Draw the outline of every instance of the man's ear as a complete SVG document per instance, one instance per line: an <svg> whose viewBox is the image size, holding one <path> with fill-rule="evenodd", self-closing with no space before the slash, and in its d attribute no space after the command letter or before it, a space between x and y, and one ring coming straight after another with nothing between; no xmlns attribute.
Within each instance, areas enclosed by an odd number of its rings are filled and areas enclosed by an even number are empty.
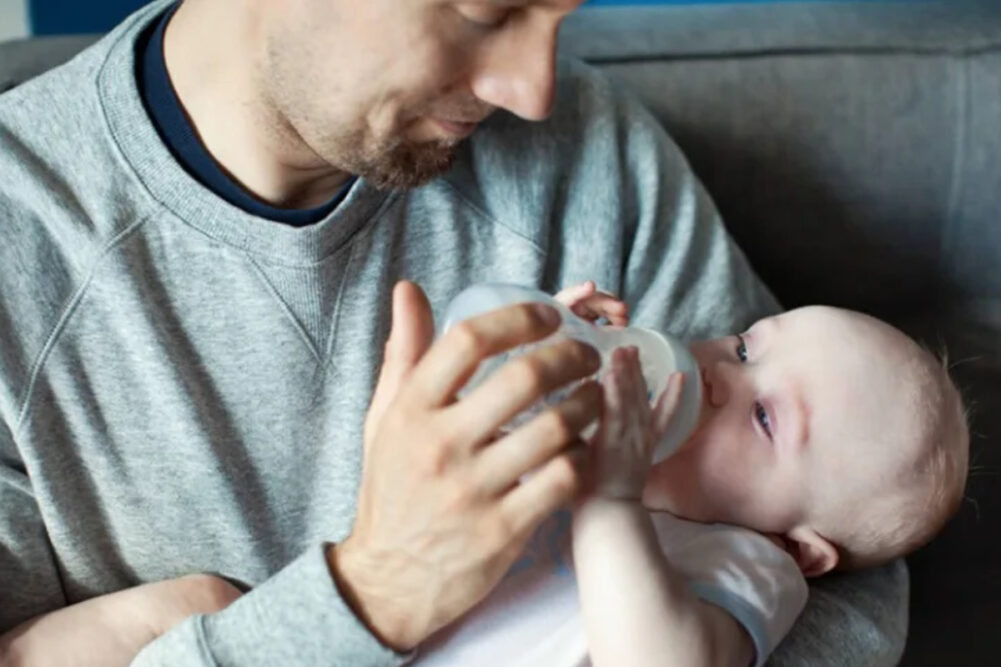
<svg viewBox="0 0 1001 667"><path fill-rule="evenodd" d="M839 563L839 552L833 544L814 530L806 526L799 526L786 533L782 538L785 550L793 557L805 577L817 577L832 571Z"/></svg>

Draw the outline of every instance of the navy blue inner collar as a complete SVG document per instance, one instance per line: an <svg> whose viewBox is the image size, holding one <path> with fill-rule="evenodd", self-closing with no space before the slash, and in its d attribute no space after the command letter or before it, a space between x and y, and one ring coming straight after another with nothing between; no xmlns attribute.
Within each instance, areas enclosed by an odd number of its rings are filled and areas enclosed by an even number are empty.
<svg viewBox="0 0 1001 667"><path fill-rule="evenodd" d="M201 142L171 83L164 56L164 35L168 23L180 3L169 9L145 31L137 43L137 79L144 105L156 130L174 157L189 174L207 188L223 199L251 215L294 226L305 226L324 220L337 206L357 179L351 178L330 201L320 207L309 209L281 209L258 200L236 183L216 162Z"/></svg>

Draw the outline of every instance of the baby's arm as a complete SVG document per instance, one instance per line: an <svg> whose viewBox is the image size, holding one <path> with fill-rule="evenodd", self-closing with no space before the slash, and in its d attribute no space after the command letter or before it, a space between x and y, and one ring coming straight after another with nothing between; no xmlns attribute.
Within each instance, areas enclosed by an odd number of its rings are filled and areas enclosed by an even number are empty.
<svg viewBox="0 0 1001 667"><path fill-rule="evenodd" d="M41 667L72 664L78 667L128 665L143 647L191 615L218 612L241 595L239 590L221 578L209 575L191 575L185 577L148 584L87 600L29 620L0 637L0 661L3 665Z"/></svg>
<svg viewBox="0 0 1001 667"><path fill-rule="evenodd" d="M693 596L682 576L669 564L660 547L649 515L640 500L654 442L668 422L680 395L681 375L674 375L652 414L648 405L635 350L619 350L613 354L610 373L604 377L605 410L600 428L592 443L592 492L575 508L573 530L573 553L591 660L595 666L682 665L720 665L746 667L754 658L750 637L728 613Z"/></svg>
<svg viewBox="0 0 1001 667"><path fill-rule="evenodd" d="M597 498L584 504L574 513L574 555L584 620L592 663L597 667L607 666L720 665L745 667L753 661L753 649L749 636L727 612L695 597L689 590L685 581L671 566L660 549L648 512L636 501Z"/></svg>

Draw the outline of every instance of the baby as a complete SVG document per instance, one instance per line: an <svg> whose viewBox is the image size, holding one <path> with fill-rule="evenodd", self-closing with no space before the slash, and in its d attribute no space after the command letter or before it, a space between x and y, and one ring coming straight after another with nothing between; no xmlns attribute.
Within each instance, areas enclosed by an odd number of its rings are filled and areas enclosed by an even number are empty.
<svg viewBox="0 0 1001 667"><path fill-rule="evenodd" d="M743 333L691 345L703 385L703 405L695 431L672 457L651 466L652 447L669 424L680 394L682 377L676 373L651 409L635 349L617 349L604 376L604 416L590 444L590 487L570 517L558 515L541 527L522 558L480 606L422 646L418 663L496 665L653 665L762 664L784 636L806 603L805 577L875 566L909 553L932 538L959 506L966 478L968 433L961 399L942 364L903 333L872 317L830 307L807 307L760 320ZM582 317L624 325L628 322L626 305L588 283L562 291L556 297Z"/></svg>
<svg viewBox="0 0 1001 667"><path fill-rule="evenodd" d="M905 335L875 318L835 308L807 307L760 320L745 332L691 345L703 383L703 404L695 431L672 457L651 466L652 448L669 424L681 392L682 376L676 373L651 409L635 349L617 349L603 378L605 411L589 446L589 484L572 512L559 512L539 527L522 556L486 600L421 646L416 662L424 664L571 665L762 664L785 635L807 601L805 577L874 566L906 554L932 539L958 507L966 479L968 435L961 399L941 363ZM161 583L160 606L139 608L120 604L136 622L135 636L120 637L123 660L189 614L217 612L240 594L216 577L207 599L205 582L187 578ZM561 291L556 297L585 319L628 324L626 304L588 283ZM95 623L108 622L113 614L92 614Z"/></svg>

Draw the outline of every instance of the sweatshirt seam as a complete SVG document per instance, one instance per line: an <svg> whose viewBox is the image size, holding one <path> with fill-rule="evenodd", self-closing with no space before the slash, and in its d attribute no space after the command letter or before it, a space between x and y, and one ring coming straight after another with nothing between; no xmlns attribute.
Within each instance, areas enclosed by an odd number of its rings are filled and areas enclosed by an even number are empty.
<svg viewBox="0 0 1001 667"><path fill-rule="evenodd" d="M457 198L483 218L489 222L502 228L531 245L534 250L545 255L545 250L538 244L536 240L517 230L510 225L499 220L485 211L484 209L470 199L457 187L447 180L443 179L442 183L455 194Z"/></svg>
<svg viewBox="0 0 1001 667"><path fill-rule="evenodd" d="M681 62L747 60L789 57L829 57L833 56L888 57L904 56L923 57L944 57L957 56L962 57L990 55L1001 51L1001 44L992 43L973 47L923 47L915 45L905 47L867 46L847 47L841 46L791 47L772 47L736 49L731 51L709 50L698 52L674 52L640 53L617 55L573 55L594 66L640 64L655 62Z"/></svg>
<svg viewBox="0 0 1001 667"><path fill-rule="evenodd" d="M247 253L246 258L271 295L278 303L280 308L285 315L292 323L297 332L303 340L310 352L318 363L322 363L318 349L310 337L303 324L290 308L266 274L260 265L251 254Z"/></svg>
<svg viewBox="0 0 1001 667"><path fill-rule="evenodd" d="M345 272L342 274L336 297L330 330L328 334L328 339L325 344L324 357L320 362L321 365L327 366L333 358L333 351L339 328L341 315L343 310L342 304L351 267L354 262L358 245L353 238L348 250L348 255Z"/></svg>
<svg viewBox="0 0 1001 667"><path fill-rule="evenodd" d="M218 667L219 664L212 651L207 638L204 625L205 615L197 615L195 621L195 632L198 648L203 658L207 659L208 663L211 667Z"/></svg>
<svg viewBox="0 0 1001 667"><path fill-rule="evenodd" d="M133 29L131 24L128 29L123 31L107 49L99 65L94 72L92 82L93 88L101 114L103 129L110 139L118 158L146 197L153 205L165 210L171 210L166 204L158 199L149 187L129 158L113 128L113 124L109 115L109 106L103 92L101 83L113 54L120 45L122 41L129 40ZM132 24L140 19L131 16Z"/></svg>
<svg viewBox="0 0 1001 667"><path fill-rule="evenodd" d="M150 214L126 227L107 242L93 263L84 279L64 306L56 322L51 329L41 350L33 363L28 385L25 390L14 431L15 438L19 435L28 418L36 386L43 367L75 313L76 313L98 270L106 258L130 235L149 221L156 214Z"/></svg>

